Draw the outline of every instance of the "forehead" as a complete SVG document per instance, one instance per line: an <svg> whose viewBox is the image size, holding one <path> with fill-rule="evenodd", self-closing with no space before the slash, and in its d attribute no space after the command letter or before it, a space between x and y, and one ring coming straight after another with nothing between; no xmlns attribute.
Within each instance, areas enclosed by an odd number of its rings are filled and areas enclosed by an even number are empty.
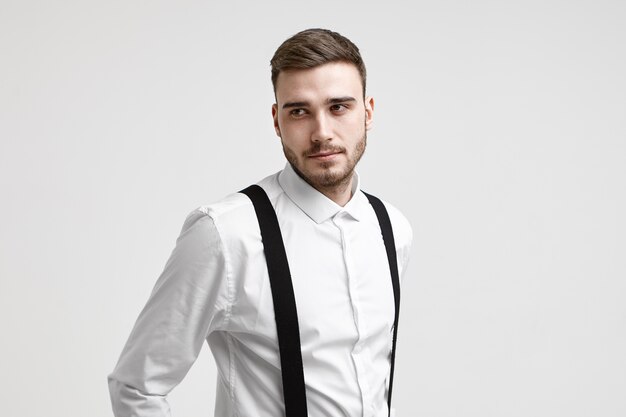
<svg viewBox="0 0 626 417"><path fill-rule="evenodd" d="M362 83L359 71L353 64L342 62L334 62L308 69L289 69L279 72L276 83L276 97L278 102L301 100L315 101L335 97L351 96L358 100L362 98Z"/></svg>

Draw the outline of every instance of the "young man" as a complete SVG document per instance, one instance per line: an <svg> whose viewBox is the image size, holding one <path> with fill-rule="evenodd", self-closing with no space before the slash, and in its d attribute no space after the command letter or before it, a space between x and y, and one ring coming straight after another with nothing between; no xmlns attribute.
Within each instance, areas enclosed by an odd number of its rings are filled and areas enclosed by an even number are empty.
<svg viewBox="0 0 626 417"><path fill-rule="evenodd" d="M200 208L188 215L169 261L136 323L116 367L108 378L115 416L170 416L166 395L185 377L206 339L216 360L218 374L215 416L297 417L362 416L382 417L390 414L388 399L397 315L397 270L401 276L407 265L412 235L408 222L394 207L384 203L391 223L386 228L369 196L361 192L355 168L366 147L366 133L373 121L374 99L365 95L366 70L358 49L349 39L329 30L311 29L294 35L280 46L271 61L276 102L272 107L275 128L288 162L283 170L259 182L255 193L236 193L212 205ZM268 231L260 223L275 215L280 226ZM275 262L271 250L286 254L286 258ZM266 212L257 206L266 194ZM268 272L273 266L287 273Z"/></svg>

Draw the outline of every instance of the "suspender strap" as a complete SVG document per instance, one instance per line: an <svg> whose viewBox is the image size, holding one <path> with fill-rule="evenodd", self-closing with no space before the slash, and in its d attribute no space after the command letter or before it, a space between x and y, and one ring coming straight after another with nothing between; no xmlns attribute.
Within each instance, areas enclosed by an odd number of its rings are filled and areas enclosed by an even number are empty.
<svg viewBox="0 0 626 417"><path fill-rule="evenodd" d="M259 222L269 276L273 301L277 331L281 364L286 417L308 417L299 329L295 299L288 262L277 217L268 197L261 187L257 185L253 185L241 191L251 199Z"/></svg>
<svg viewBox="0 0 626 417"><path fill-rule="evenodd" d="M287 258L277 217L269 198L260 186L253 185L240 192L249 197L253 204L261 232L272 294L277 330L285 405L286 417L308 417L307 405L297 312L292 282ZM388 407L391 414L391 402L400 300L400 286L395 244L391 222L385 206L378 198L364 192L373 208L377 216L386 250L392 280L395 308L393 338L388 395Z"/></svg>
<svg viewBox="0 0 626 417"><path fill-rule="evenodd" d="M391 366L388 391L388 402L389 412L391 415L391 403L395 363L395 359L397 336L399 315L400 303L400 286L395 243L391 222L387 211L381 200L374 196L364 192L373 208L375 212L379 222L387 254L392 281L395 305L394 327L393 331L392 348L390 366Z"/></svg>

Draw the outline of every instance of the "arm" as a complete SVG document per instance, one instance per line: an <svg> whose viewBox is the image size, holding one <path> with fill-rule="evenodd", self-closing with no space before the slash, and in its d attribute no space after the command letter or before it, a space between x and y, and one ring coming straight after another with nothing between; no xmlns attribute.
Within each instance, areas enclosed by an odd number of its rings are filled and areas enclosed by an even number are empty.
<svg viewBox="0 0 626 417"><path fill-rule="evenodd" d="M223 327L227 318L229 300L228 296L227 271L222 244L212 219L202 211L196 210L187 217L175 247L145 306L138 318L114 370L108 377L109 388L114 414L118 417L162 417L171 416L167 398L168 393L181 382L196 359L209 332Z"/></svg>

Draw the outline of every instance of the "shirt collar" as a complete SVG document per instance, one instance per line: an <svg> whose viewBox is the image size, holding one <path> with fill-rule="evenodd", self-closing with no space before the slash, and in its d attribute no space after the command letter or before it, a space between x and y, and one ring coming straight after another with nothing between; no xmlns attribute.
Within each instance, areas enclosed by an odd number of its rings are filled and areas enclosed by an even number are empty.
<svg viewBox="0 0 626 417"><path fill-rule="evenodd" d="M363 210L369 205L367 199L360 190L360 182L358 174L355 171L352 186L352 196L348 203L343 207L339 205L314 188L301 178L294 170L291 164L287 163L284 170L279 175L278 180L280 185L288 197L309 217L318 224L327 220L342 211L348 214L359 222L363 214Z"/></svg>

